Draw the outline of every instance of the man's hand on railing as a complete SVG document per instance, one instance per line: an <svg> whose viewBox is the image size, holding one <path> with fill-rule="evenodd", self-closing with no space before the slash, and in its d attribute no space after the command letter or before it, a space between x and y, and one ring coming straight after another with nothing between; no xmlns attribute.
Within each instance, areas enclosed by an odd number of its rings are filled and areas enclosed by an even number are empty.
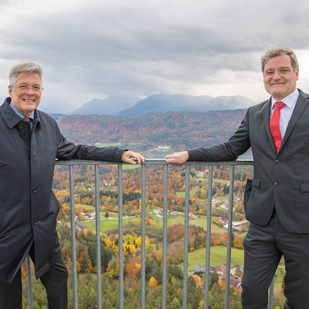
<svg viewBox="0 0 309 309"><path fill-rule="evenodd" d="M145 158L140 154L132 151L124 151L121 159L124 163L125 162L132 164L136 164L136 162L129 158L135 158L137 160L138 164L143 163L145 162Z"/></svg>
<svg viewBox="0 0 309 309"><path fill-rule="evenodd" d="M183 151L181 152L177 152L173 154L169 155L168 154L165 158L167 163L178 164L182 164L188 160L189 158L189 156L188 151Z"/></svg>

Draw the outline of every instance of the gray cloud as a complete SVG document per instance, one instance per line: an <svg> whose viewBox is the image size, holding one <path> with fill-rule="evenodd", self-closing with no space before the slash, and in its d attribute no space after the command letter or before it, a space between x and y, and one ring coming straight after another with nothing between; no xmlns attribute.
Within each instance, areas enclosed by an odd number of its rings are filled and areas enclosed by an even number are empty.
<svg viewBox="0 0 309 309"><path fill-rule="evenodd" d="M252 87L261 82L259 59L264 50L271 45L286 45L296 50L307 51L309 42L309 21L307 15L309 4L304 0L297 0L287 4L277 0L272 1L218 0L147 0L81 1L62 0L48 1L28 0L30 1L0 2L0 69L0 87L4 84L9 67L22 59L30 59L42 65L44 72L44 86L49 97L60 96L65 100L78 106L96 97L102 98L112 94L147 96L154 93L176 93L222 95L237 94L248 82ZM263 89L254 94L252 90L250 99L257 100L266 95Z"/></svg>

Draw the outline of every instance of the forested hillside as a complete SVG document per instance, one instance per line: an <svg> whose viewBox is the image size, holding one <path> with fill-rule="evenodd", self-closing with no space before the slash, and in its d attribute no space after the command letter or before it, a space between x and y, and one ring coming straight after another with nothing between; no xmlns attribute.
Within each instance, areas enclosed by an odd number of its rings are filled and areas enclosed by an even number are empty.
<svg viewBox="0 0 309 309"><path fill-rule="evenodd" d="M60 128L63 134L70 140L77 143L120 143L125 146L131 143L139 143L150 147L160 145L167 145L174 149L179 149L192 148L200 146L209 146L226 141L235 131L238 127L245 114L245 109L236 110L199 112L184 112L150 113L145 115L133 117L124 117L89 115L80 115L62 116L57 119Z"/></svg>

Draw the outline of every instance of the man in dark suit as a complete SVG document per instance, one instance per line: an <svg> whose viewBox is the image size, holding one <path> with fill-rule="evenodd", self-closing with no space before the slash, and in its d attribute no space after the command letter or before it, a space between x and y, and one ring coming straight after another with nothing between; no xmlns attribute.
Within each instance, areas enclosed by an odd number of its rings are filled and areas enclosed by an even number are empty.
<svg viewBox="0 0 309 309"><path fill-rule="evenodd" d="M299 68L296 56L291 49L284 47L268 48L262 58L262 68L264 85L266 90L272 96L269 100L253 106L248 109L245 116L238 129L226 143L207 148L199 148L166 156L166 162L180 164L186 161L205 161L210 162L235 160L251 147L254 160L254 178L247 181L245 197L246 218L251 222L249 230L244 240L245 256L242 299L243 309L249 309L267 308L268 290L278 264L282 256L284 256L286 271L284 292L286 297L285 309L309 309L309 298L307 294L309 290L309 137L309 96L295 87L299 76Z"/></svg>
<svg viewBox="0 0 309 309"><path fill-rule="evenodd" d="M139 163L144 161L144 157L137 153L114 147L101 148L84 145L76 145L67 141L61 133L55 119L37 109L42 95L42 68L30 61L16 65L11 69L9 77L9 96L0 107L0 143L1 147L0 156L0 309L22 309L21 265L29 252L35 266L35 273L46 289L49 309L67 309L67 281L68 273L65 265L61 257L56 227L56 219L60 206L52 190L53 171L56 159L80 159L135 163L131 158L136 158Z"/></svg>

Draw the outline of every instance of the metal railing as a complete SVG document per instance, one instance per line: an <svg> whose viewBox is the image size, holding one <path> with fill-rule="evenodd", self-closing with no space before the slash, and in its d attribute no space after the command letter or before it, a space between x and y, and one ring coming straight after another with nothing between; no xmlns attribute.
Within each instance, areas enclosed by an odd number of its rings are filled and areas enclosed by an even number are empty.
<svg viewBox="0 0 309 309"><path fill-rule="evenodd" d="M185 222L184 227L185 231L184 240L183 295L183 301L182 308L187 309L188 249L189 216L190 176L190 167L198 165L208 166L208 189L206 250L205 271L205 284L204 309L208 308L209 298L210 259L211 227L212 194L213 172L213 165L225 165L230 167L229 196L228 225L226 268L225 299L224 309L228 309L229 305L230 272L231 262L232 234L233 204L234 180L234 170L236 165L253 165L253 161L214 162L188 162L184 164L185 170ZM75 160L57 161L56 165L69 165L71 230L72 244L73 294L74 309L78 309L77 284L76 249L74 192L74 186L73 169L74 165L94 165L95 171L95 203L96 225L96 240L97 288L97 308L102 309L101 290L101 259L99 247L100 247L100 212L99 189L99 165L116 165L114 163L99 161ZM146 252L145 243L146 235L145 230L146 176L146 165L162 165L163 169L163 252L162 279L162 309L166 308L167 255L167 217L168 177L168 165L164 159L155 159L147 158L145 163L141 164L141 273L141 309L145 309L145 270ZM124 163L119 164L115 163L118 165L118 224L119 246L119 308L124 309L123 298L123 225L122 174L123 170L122 167ZM33 309L32 291L31 284L31 276L28 276L28 295L29 309ZM269 291L269 303L268 308L272 309L274 286L274 279ZM28 256L26 265L28 274L31 274L30 261Z"/></svg>

